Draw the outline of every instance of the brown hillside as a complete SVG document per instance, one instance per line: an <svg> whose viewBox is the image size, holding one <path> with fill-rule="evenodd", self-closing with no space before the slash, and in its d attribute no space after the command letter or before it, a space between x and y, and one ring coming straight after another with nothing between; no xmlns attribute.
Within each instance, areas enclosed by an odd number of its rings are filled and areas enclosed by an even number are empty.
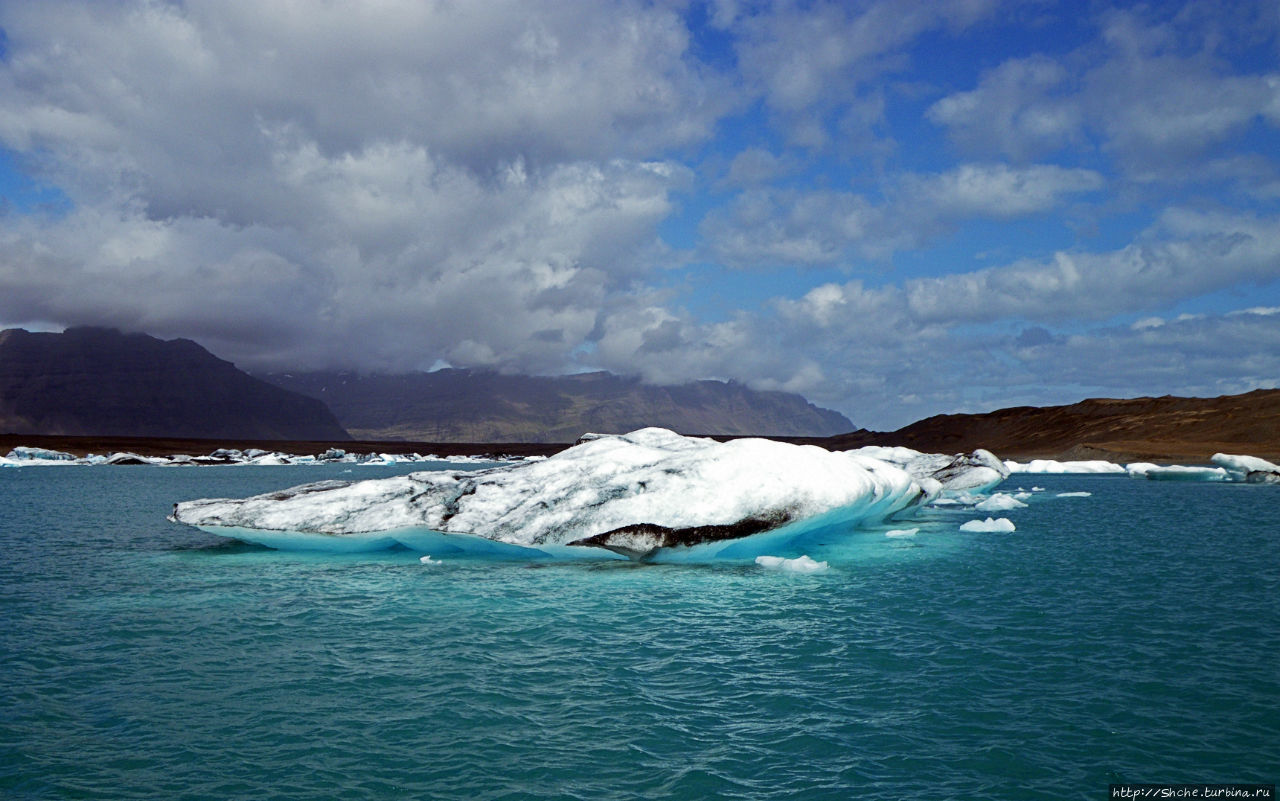
<svg viewBox="0 0 1280 801"><path fill-rule="evenodd" d="M1245 453L1271 459L1280 458L1280 390L1258 390L1244 394L1211 398L1165 397L1125 399L1092 399L1065 406L1007 408L983 414L961 414L932 416L893 432L858 431L814 442L835 450L869 444L902 445L928 452L959 452L984 447L1008 459L1040 458L1176 461L1204 462L1215 452Z"/></svg>

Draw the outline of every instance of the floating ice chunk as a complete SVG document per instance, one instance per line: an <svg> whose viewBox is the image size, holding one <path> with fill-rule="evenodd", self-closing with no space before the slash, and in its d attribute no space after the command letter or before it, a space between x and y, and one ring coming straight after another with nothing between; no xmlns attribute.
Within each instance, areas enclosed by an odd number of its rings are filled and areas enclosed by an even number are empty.
<svg viewBox="0 0 1280 801"><path fill-rule="evenodd" d="M984 520L972 520L965 523L960 526L960 530L966 532L993 532L1006 533L1016 531L1015 526L1012 521L1006 518L993 519L989 517Z"/></svg>
<svg viewBox="0 0 1280 801"><path fill-rule="evenodd" d="M919 482L932 497L940 492L983 492L1001 483L1010 474L1003 463L988 450L978 449L969 454L944 455L940 454L926 454L904 447L867 446L850 452L898 465ZM936 491L924 481L938 482Z"/></svg>
<svg viewBox="0 0 1280 801"><path fill-rule="evenodd" d="M977 511L988 512L1008 511L1021 508L1026 508L1027 504L1010 495L1002 493L997 493L984 500L976 504L974 507Z"/></svg>
<svg viewBox="0 0 1280 801"><path fill-rule="evenodd" d="M1173 465L1171 466L1159 466L1146 470L1144 474L1147 479L1167 481L1227 481L1231 478L1230 473L1223 467L1206 467Z"/></svg>
<svg viewBox="0 0 1280 801"><path fill-rule="evenodd" d="M292 464L292 459L284 454L278 453L268 453L259 451L257 456L249 456L250 451L245 454L249 457L248 464L263 466L276 466Z"/></svg>
<svg viewBox="0 0 1280 801"><path fill-rule="evenodd" d="M917 527L906 529L895 529L886 531L884 536L891 538L899 538L914 537L920 529Z"/></svg>
<svg viewBox="0 0 1280 801"><path fill-rule="evenodd" d="M1231 473L1232 480L1243 481L1250 483L1264 483L1273 484L1280 483L1280 466L1266 460L1252 456L1217 453L1212 456L1213 462Z"/></svg>
<svg viewBox="0 0 1280 801"><path fill-rule="evenodd" d="M427 554L420 557L419 562L424 565L436 566L442 564L441 560L432 558L431 555Z"/></svg>
<svg viewBox="0 0 1280 801"><path fill-rule="evenodd" d="M77 460L73 454L44 448L24 446L18 446L11 449L6 458L13 461L65 462L72 462Z"/></svg>
<svg viewBox="0 0 1280 801"><path fill-rule="evenodd" d="M129 452L117 452L107 457L103 464L114 465L164 465L169 463L168 459L161 457L148 457Z"/></svg>
<svg viewBox="0 0 1280 801"><path fill-rule="evenodd" d="M240 500L207 499L177 504L172 519L215 533L236 530L231 536L281 547L296 534L298 547L316 548L317 538L378 540L374 534L419 550L434 537L467 535L534 553L568 545L599 547L635 558L651 557L660 549L708 545L770 531L799 531L814 522L845 526L881 521L924 498L919 484L898 467L868 457L760 439L742 439L721 443L652 428L627 434L595 437L542 461L528 461L477 471L438 471L356 482L326 481Z"/></svg>
<svg viewBox="0 0 1280 801"><path fill-rule="evenodd" d="M1137 462L1126 465L1126 473L1133 478L1146 478L1147 474L1154 469L1158 469L1160 466L1156 464L1147 462Z"/></svg>
<svg viewBox="0 0 1280 801"><path fill-rule="evenodd" d="M1093 493L1086 491L1073 491L1071 492L1067 492L1057 493L1056 497L1061 498L1074 498L1091 497Z"/></svg>
<svg viewBox="0 0 1280 801"><path fill-rule="evenodd" d="M788 559L776 556L768 556L762 555L755 558L755 563L767 569L806 574L826 571L830 568L827 561L818 562L806 555L792 559Z"/></svg>
<svg viewBox="0 0 1280 801"><path fill-rule="evenodd" d="M1087 460L1065 461L1039 459L1024 463L1009 461L1004 463L1011 473L1054 474L1121 474L1127 472L1124 466L1104 460Z"/></svg>

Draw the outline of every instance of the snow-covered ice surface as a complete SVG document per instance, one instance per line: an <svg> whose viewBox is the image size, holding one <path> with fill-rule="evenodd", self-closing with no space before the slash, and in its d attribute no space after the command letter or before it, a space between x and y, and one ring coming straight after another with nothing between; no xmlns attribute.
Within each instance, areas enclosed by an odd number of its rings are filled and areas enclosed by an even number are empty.
<svg viewBox="0 0 1280 801"><path fill-rule="evenodd" d="M592 436L550 458L478 471L427 472L359 482L325 481L246 499L206 499L176 504L173 519L207 531L278 548L373 550L398 544L432 554L471 549L516 556L583 555L583 546L600 548L634 558L752 557L820 527L880 522L931 497L942 487L985 486L1002 475L992 465L1004 467L994 456L936 457L934 473L926 473L915 458L916 474L860 452L840 452L761 439L740 439L722 443L650 428L623 435ZM753 547L734 550L737 542L749 537Z"/></svg>

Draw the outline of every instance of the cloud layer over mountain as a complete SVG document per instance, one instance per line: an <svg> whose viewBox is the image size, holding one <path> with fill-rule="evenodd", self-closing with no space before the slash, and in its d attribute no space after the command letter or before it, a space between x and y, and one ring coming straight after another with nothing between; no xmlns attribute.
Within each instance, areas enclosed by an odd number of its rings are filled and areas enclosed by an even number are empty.
<svg viewBox="0 0 1280 801"><path fill-rule="evenodd" d="M0 190L0 327L100 324L194 339L243 367L414 370L442 364L544 374L603 368L662 383L716 377L801 393L868 426L893 427L925 414L1074 400L1089 394L1216 394L1277 385L1280 357L1280 15L1272 2L1158 4L1017 2L645 2L327 3L128 0L117 2L0 2Z"/></svg>

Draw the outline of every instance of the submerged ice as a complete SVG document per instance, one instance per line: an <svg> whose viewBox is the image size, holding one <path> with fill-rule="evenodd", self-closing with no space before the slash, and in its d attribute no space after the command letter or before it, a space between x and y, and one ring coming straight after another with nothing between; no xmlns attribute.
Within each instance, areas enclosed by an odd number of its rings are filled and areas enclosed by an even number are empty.
<svg viewBox="0 0 1280 801"><path fill-rule="evenodd" d="M426 472L358 482L324 481L245 499L203 499L176 504L172 519L214 533L280 548L370 550L399 545L434 554L456 550L484 550L515 555L556 555L594 546L638 559L676 550L723 556L726 542L756 536L761 548L774 546L815 527L879 522L946 489L985 486L1004 478L1003 464L988 453L907 460L910 470L862 452L837 452L761 439L741 439L723 443L651 428L624 435L592 436L550 458L478 471Z"/></svg>

